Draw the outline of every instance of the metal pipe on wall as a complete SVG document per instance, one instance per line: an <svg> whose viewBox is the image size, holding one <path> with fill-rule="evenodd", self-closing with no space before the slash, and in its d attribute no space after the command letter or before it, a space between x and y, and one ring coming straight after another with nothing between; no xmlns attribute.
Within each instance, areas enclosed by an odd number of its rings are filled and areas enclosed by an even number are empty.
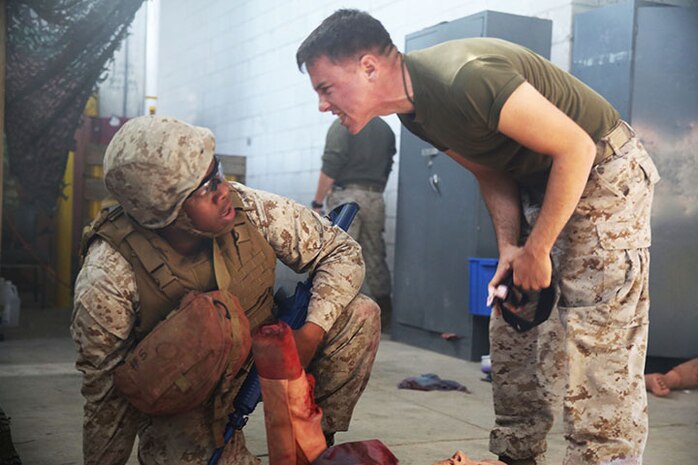
<svg viewBox="0 0 698 465"><path fill-rule="evenodd" d="M6 46L6 4L5 0L1 0L0 3L0 133L3 137L0 141L0 243L2 235L2 220L4 187L3 183L4 175L4 159L6 155L4 149L4 119L5 97L5 64L6 56L5 52ZM0 250L0 262L2 261L1 248Z"/></svg>
<svg viewBox="0 0 698 465"><path fill-rule="evenodd" d="M157 110L157 83L159 44L160 1L161 0L149 0L147 3L146 16L146 49L145 72L145 88L144 115L155 114Z"/></svg>
<svg viewBox="0 0 698 465"><path fill-rule="evenodd" d="M122 116L126 116L128 107L128 98L129 76L129 48L130 36L127 36L124 41L124 82L123 89L122 112Z"/></svg>

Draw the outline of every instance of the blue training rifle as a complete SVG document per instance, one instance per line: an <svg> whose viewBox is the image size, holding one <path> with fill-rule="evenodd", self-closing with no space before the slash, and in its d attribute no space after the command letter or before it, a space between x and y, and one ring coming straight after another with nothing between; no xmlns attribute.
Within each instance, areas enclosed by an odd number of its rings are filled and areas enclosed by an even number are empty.
<svg viewBox="0 0 698 465"><path fill-rule="evenodd" d="M253 364L233 403L234 411L229 415L224 434L224 444L215 450L207 465L216 465L222 454L224 447L230 442L236 430L241 430L247 422L249 416L261 400L261 387L256 367ZM298 282L293 296L287 296L283 288L279 289L274 297L278 312L277 316L279 320L284 322L294 329L298 329L305 323L309 301L311 296L312 276L305 281ZM360 208L356 202L349 202L338 206L331 211L328 216L332 224L337 226L346 232Z"/></svg>

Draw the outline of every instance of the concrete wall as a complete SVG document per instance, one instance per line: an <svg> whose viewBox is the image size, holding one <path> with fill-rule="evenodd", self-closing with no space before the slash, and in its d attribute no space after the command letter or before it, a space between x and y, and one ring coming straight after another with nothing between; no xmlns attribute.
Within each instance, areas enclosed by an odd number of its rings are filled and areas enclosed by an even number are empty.
<svg viewBox="0 0 698 465"><path fill-rule="evenodd" d="M192 123L209 127L216 133L219 153L243 155L247 157L247 182L250 186L279 193L308 204L314 195L326 131L332 120L332 115L318 113L316 96L312 90L307 76L298 71L295 62L295 51L304 38L327 16L338 8L351 7L366 10L384 23L398 47L403 50L405 35L443 21L448 21L489 9L509 13L545 18L553 20L552 61L564 69L569 69L571 53L573 14L616 1L612 0L435 0L349 0L341 1L283 0L208 0L202 3L183 0L165 0L161 4L158 94L158 113L180 117ZM388 218L386 226L389 260L392 267L399 155L386 192ZM395 116L386 119L397 134L399 147L400 124Z"/></svg>
<svg viewBox="0 0 698 465"><path fill-rule="evenodd" d="M146 1L137 13L129 29L128 35L114 55L113 60L107 65L106 78L99 86L98 94L99 98L99 116L104 117L119 116L133 117L143 114L143 103L145 95L145 63L146 59L145 48L146 24Z"/></svg>
<svg viewBox="0 0 698 465"><path fill-rule="evenodd" d="M399 48L403 49L405 35L443 21L449 21L487 9L554 20L552 60L564 69L569 69L572 20L574 11L595 6L597 1L541 0L521 0L477 1L447 0L432 2L417 0L314 1L288 0L210 0L206 2L167 0L161 4L158 94L158 113L176 116L195 124L211 127L217 137L219 153L247 155L247 182L250 186L280 193L308 205L315 191L326 130L332 121L332 115L318 113L316 96L312 90L307 76L299 72L295 64L295 51L307 34L337 8L352 7L366 10L384 23ZM399 155L386 194L388 219L386 226L389 261L392 266ZM396 117L388 117L388 121L399 138L400 126Z"/></svg>

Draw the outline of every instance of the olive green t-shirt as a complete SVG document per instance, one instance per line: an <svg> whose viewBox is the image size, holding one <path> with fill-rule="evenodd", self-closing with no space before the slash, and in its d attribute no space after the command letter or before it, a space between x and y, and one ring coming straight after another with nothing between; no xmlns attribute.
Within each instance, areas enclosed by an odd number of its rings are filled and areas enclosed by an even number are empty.
<svg viewBox="0 0 698 465"><path fill-rule="evenodd" d="M376 116L357 134L352 136L337 118L330 127L327 134L325 147L322 159L322 170L325 174L334 179L336 185L345 185L351 183L369 183L384 187L392 167L393 156L396 152L394 134L389 125L380 118Z"/></svg>
<svg viewBox="0 0 698 465"><path fill-rule="evenodd" d="M490 38L474 38L446 42L427 49L411 52L405 56L405 63L412 81L415 113L398 115L404 125L413 133L441 150L452 149L470 161L509 173L521 184L534 185L545 181L551 165L550 157L532 151L497 130L502 107L513 91L526 81L586 131L595 142L612 128L619 119L619 114L607 101L588 86L542 57L523 47L503 40ZM530 131L539 130L532 124Z"/></svg>

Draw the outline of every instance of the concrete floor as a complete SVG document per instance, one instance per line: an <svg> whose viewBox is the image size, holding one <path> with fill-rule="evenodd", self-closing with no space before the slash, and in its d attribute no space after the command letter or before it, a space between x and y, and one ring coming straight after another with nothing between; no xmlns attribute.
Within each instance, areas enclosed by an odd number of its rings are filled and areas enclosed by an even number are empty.
<svg viewBox="0 0 698 465"><path fill-rule="evenodd" d="M350 432L338 434L337 442L376 438L381 439L405 465L427 465L451 455L458 448L477 458L491 457L487 449L488 433L493 421L490 384L480 380L479 365L383 339L370 383L356 410ZM70 312L56 309L24 310L21 328L4 330L5 341L0 342L0 405L12 419L12 432L15 444L25 465L81 464L81 427L82 401L79 391L81 380L73 365L74 353L67 329ZM688 392L674 392L666 398L649 397L650 433L644 464L698 464L698 391ZM471 392L422 392L396 389L397 384L404 377L433 372L444 378L453 379L467 386ZM260 407L246 428L249 449L267 462L263 420ZM560 464L565 450L559 421L549 438L548 464ZM133 456L129 464L138 463Z"/></svg>

